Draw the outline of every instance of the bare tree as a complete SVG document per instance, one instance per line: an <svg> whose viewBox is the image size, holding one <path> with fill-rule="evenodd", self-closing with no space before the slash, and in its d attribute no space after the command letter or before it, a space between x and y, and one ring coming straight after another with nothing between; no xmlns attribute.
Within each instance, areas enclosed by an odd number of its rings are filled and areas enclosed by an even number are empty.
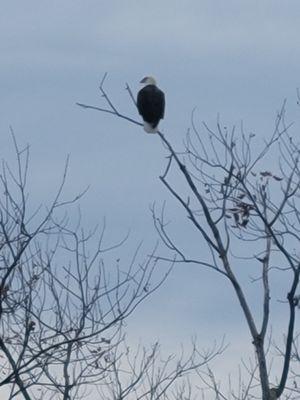
<svg viewBox="0 0 300 400"><path fill-rule="evenodd" d="M140 244L129 262L120 257L120 246L126 241L125 237L120 243L106 245L105 224L101 230L86 231L82 228L80 213L76 221L68 216L67 209L82 196L80 195L68 201L62 199L68 164L65 169L60 186L51 204L44 208L32 209L27 188L29 148L20 149L13 135L16 155L16 171L3 161L0 177L1 192L0 205L0 388L9 390L9 398L40 399L73 399L86 398L96 386L117 400L135 395L141 399L144 393L156 393L155 398L161 397L174 382L189 371L207 362L223 348L201 354L193 348L189 356L180 358L173 368L169 368L169 361L160 363L161 373L152 377L159 353L158 344L149 350L129 351L123 331L124 320L163 283L169 273L173 263L153 276L158 259L155 254L156 249L149 255L142 257Z"/></svg>
<svg viewBox="0 0 300 400"><path fill-rule="evenodd" d="M180 356L170 355L166 359L162 359L162 355L159 348L159 344L155 343L150 350L140 347L132 353L128 346L122 358L117 354L113 357L113 361L111 365L111 373L98 388L102 398L108 400L112 398L117 399L123 399L127 398L139 400L152 399L178 400L181 398L190 398L192 387L189 380L190 375L201 367L205 366L224 351L225 348L224 343L216 344L211 348L200 352L195 342L192 342L192 346L187 356L182 348Z"/></svg>
<svg viewBox="0 0 300 400"><path fill-rule="evenodd" d="M252 133L246 133L242 125L240 129L223 127L219 120L213 130L203 122L201 130L197 127L192 115L192 127L187 133L183 149L176 151L170 141L161 131L157 133L168 153L168 162L160 180L187 215L187 222L194 227L195 241L201 244L201 249L196 257L190 257L182 244L175 242L169 225L165 223L165 210L158 214L153 207L153 220L161 239L170 250L176 254L176 263L195 263L201 267L211 269L229 281L238 300L247 323L255 354L255 364L246 366L250 378L247 384L239 385L239 394L232 395L233 390L227 395L221 391L211 368L207 364L207 370L200 374L202 380L214 393L216 399L236 398L240 399L261 398L265 400L274 400L284 395L288 398L299 398L298 384L289 384L289 378L291 358L297 358L296 351L292 352L295 332L295 313L300 298L297 292L299 283L300 263L299 245L300 241L300 182L299 159L300 145L289 133L290 126L285 124L285 103L277 114L273 133L267 138L258 138ZM270 328L271 295L277 300L283 300L286 304L288 318L286 328L282 331L285 341L280 369L276 376L270 376L269 366L270 356L268 352ZM255 313L243 286L242 271L242 267L255 266L259 271L256 281L260 282L261 304L261 317ZM99 107L78 103L81 107L106 112L135 124L141 125L141 123L119 112L113 104L103 86L105 75L99 89L109 108ZM275 273L281 275L280 279L285 288L286 298L280 298L270 284L270 277ZM168 256L155 256L155 260L173 260ZM134 100L131 89L127 86L130 97ZM185 185L178 184L180 175ZM294 374L294 381L298 377Z"/></svg>

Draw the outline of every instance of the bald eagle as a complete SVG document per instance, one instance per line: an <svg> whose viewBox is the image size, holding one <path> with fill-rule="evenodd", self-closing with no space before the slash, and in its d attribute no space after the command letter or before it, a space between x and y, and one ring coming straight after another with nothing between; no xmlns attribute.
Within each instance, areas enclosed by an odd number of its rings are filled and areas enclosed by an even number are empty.
<svg viewBox="0 0 300 400"><path fill-rule="evenodd" d="M165 97L163 92L157 87L155 79L152 77L145 77L139 82L145 86L138 92L137 99L137 106L139 113L142 117L144 122L144 130L148 133L156 133L158 130L158 126L160 119L164 118L165 102Z"/></svg>

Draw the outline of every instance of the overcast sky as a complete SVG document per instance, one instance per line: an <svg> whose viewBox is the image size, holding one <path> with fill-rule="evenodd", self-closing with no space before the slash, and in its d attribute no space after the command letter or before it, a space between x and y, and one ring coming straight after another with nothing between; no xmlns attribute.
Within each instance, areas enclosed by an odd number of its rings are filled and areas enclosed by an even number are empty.
<svg viewBox="0 0 300 400"><path fill-rule="evenodd" d="M179 225L184 216L158 179L165 165L166 153L157 136L145 134L141 128L100 113L81 109L75 105L77 101L100 106L104 104L97 87L104 73L109 72L105 87L120 110L137 119L137 113L125 90L126 81L136 93L141 78L149 74L155 76L159 85L166 93L166 115L161 127L172 143L179 146L190 124L191 112L196 107L196 120L214 124L218 114L228 126L243 122L247 130L263 137L272 131L276 112L286 97L290 119L295 120L299 117L296 102L296 88L300 86L300 51L299 40L300 2L288 0L251 1L173 0L156 1L131 0L107 1L96 0L8 1L2 0L0 14L0 157L10 160L13 152L9 129L11 125L21 146L29 142L31 149L31 197L34 203L47 201L58 185L66 157L70 154L70 167L66 194L75 194L90 185L89 191L80 202L86 227L106 217L108 236L119 239L131 229L129 244L123 251L132 252L139 240L144 240L145 255L156 242L157 236L152 224L149 207L155 200L159 206L166 199L170 217ZM159 339L168 351L174 351L194 334L206 347L214 338L219 339L225 334L231 344L222 361L223 365L236 364L247 333L246 326L230 287L221 278L192 266L178 266L164 287L142 306L128 324L129 339L133 342L140 339L146 344ZM189 233L183 231L182 239L189 243Z"/></svg>

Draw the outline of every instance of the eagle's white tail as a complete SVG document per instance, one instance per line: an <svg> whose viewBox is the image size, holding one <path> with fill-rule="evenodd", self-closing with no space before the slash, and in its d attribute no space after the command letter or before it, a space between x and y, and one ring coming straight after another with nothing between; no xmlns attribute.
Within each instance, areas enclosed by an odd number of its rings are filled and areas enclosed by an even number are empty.
<svg viewBox="0 0 300 400"><path fill-rule="evenodd" d="M144 130L148 133L157 133L158 129L158 124L157 126L153 128L152 125L145 121L144 122Z"/></svg>

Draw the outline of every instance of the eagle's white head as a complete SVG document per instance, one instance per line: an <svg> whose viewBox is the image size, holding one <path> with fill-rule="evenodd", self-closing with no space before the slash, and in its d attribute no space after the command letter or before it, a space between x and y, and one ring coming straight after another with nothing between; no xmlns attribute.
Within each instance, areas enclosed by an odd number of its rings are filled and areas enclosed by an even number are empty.
<svg viewBox="0 0 300 400"><path fill-rule="evenodd" d="M156 85L156 79L155 81L154 77L150 76L147 76L143 78L140 82L141 84L146 85Z"/></svg>

